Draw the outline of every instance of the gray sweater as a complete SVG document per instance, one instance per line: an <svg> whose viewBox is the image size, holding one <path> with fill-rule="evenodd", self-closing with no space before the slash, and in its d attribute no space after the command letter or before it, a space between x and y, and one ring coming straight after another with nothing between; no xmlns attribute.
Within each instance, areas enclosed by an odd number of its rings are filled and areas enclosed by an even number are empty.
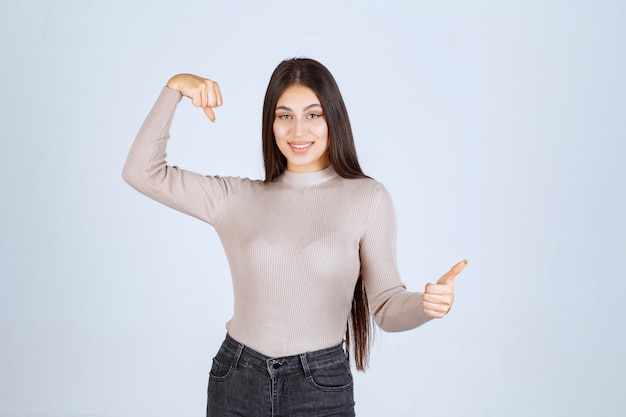
<svg viewBox="0 0 626 417"><path fill-rule="evenodd" d="M305 173L286 172L276 181L271 183L236 177L206 176L168 165L166 161L166 148L171 122L182 95L165 87L141 128L130 151L123 173L124 179L137 190L151 198L212 225L221 239L231 270L234 292L234 313L226 325L230 335L240 342L268 356L279 357L326 348L340 343L344 336L356 281L361 273L375 321L385 331L402 331L417 327L430 319L422 310L422 293L407 291L399 276L396 259L396 223L393 203L383 185L371 179L346 179L337 175L332 166L321 171Z"/></svg>

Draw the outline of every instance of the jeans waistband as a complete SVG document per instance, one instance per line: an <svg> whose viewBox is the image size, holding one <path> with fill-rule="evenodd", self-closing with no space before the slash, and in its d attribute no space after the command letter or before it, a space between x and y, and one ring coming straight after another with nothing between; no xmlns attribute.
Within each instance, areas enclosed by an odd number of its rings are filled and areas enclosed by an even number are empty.
<svg viewBox="0 0 626 417"><path fill-rule="evenodd" d="M343 342L337 345L329 348L285 357L269 357L246 346L240 343L227 334L225 339L221 347L222 350L226 351L235 358L233 365L236 368L239 364L243 364L267 371L271 375L275 375L281 373L292 373L303 372L308 376L311 369L323 368L327 365L343 361L347 361L347 357L343 348Z"/></svg>

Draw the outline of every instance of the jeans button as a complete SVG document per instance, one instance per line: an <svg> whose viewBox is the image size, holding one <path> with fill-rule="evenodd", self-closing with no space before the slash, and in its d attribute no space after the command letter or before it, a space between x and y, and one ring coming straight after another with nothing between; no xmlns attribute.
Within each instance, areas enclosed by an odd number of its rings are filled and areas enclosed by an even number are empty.
<svg viewBox="0 0 626 417"><path fill-rule="evenodd" d="M276 362L271 366L275 369L276 369L280 368L281 364L277 362Z"/></svg>

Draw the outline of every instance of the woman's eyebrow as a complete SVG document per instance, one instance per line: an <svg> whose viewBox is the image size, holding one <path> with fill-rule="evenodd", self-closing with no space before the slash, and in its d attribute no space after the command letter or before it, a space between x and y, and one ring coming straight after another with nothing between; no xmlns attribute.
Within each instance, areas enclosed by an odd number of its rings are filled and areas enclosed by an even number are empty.
<svg viewBox="0 0 626 417"><path fill-rule="evenodd" d="M276 107L276 110L280 110L293 111L290 107L282 105ZM321 104L317 103L314 103L309 105L304 108L305 111L311 108L316 107L321 107Z"/></svg>

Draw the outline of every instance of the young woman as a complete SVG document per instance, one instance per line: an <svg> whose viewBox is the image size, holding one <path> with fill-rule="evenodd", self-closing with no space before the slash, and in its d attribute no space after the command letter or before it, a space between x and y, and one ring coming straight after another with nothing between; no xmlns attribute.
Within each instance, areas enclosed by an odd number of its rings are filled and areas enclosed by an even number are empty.
<svg viewBox="0 0 626 417"><path fill-rule="evenodd" d="M354 416L354 406L349 354L352 350L357 370L366 369L371 335L371 315L381 329L392 332L412 329L434 318L446 316L454 299L454 277L464 269L465 261L459 262L435 284L427 284L424 292L408 292L398 273L395 250L396 238L394 207L383 185L366 176L359 166L348 115L340 91L331 73L319 62L309 59L292 59L281 62L271 76L263 107L262 133L265 180L201 175L166 164L166 145L176 107L184 95L215 122L213 108L223 104L218 83L190 74L178 74L169 80L135 139L123 171L127 183L149 197L212 225L221 239L231 268L234 291L234 313L227 325L227 337L213 360L209 378L207 416Z"/></svg>

